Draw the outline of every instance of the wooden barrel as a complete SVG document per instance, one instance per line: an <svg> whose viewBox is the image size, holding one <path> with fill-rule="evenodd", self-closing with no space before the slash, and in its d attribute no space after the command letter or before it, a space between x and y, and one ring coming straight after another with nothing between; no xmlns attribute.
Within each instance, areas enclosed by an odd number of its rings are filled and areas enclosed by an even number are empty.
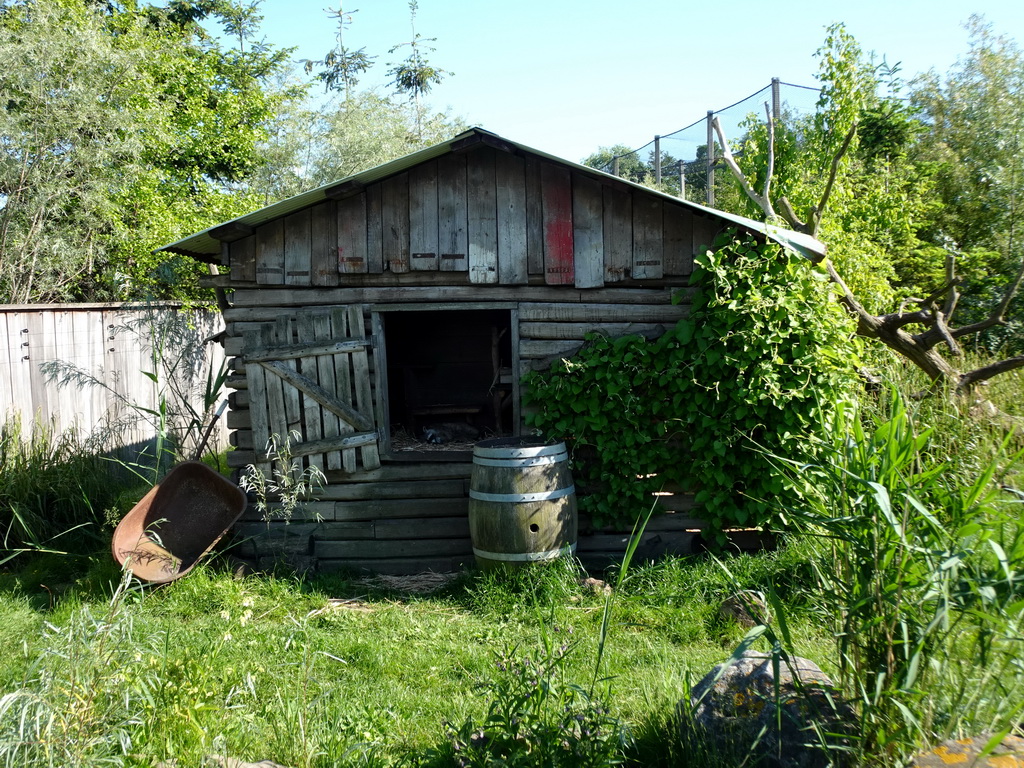
<svg viewBox="0 0 1024 768"><path fill-rule="evenodd" d="M577 537L577 516L575 490L568 464L568 455L565 443L551 443L535 437L514 437L485 440L475 444L469 495L469 521L474 553L479 567L484 568L546 561L575 552Z"/></svg>

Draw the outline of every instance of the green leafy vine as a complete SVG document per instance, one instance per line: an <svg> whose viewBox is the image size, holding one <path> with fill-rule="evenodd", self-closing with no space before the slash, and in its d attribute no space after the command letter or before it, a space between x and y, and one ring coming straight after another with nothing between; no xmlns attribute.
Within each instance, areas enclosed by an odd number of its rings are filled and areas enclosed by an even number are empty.
<svg viewBox="0 0 1024 768"><path fill-rule="evenodd" d="M715 529L767 525L779 503L797 503L799 492L773 468L771 454L810 461L819 435L827 429L837 404L850 396L855 377L856 356L852 320L832 298L827 280L804 259L747 235L727 233L697 259L691 282L696 288L689 315L659 338L590 336L579 353L527 378L526 401L533 409L528 423L545 434L570 443L581 506L597 526L629 524L651 505L651 494L674 484L693 492L702 517Z"/></svg>

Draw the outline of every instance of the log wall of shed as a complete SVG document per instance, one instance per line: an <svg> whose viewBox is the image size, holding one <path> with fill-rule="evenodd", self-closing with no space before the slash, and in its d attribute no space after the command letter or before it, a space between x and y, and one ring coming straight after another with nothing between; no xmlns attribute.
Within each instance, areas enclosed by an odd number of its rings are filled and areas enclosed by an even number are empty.
<svg viewBox="0 0 1024 768"><path fill-rule="evenodd" d="M695 209L645 190L531 155L510 154L487 146L446 155L364 187L339 187L333 198L258 226L252 234L230 243L226 250L232 283L264 286L329 287L348 285L383 274L432 273L438 284L505 285L542 284L592 289L623 281L686 277L691 272L694 254L710 245L722 222Z"/></svg>
<svg viewBox="0 0 1024 768"><path fill-rule="evenodd" d="M659 335L688 312L688 302L672 303L681 290L675 287L579 289L569 286L434 286L427 275L404 274L400 285L317 288L238 287L232 295L233 306L224 312L227 331L225 347L230 360L231 409L227 417L234 449L227 462L238 470L256 460L242 352L245 333L266 322L307 312L330 312L335 306L363 305L369 334L373 307L383 310L406 304L421 308L433 301L437 308L449 310L492 303L517 307L519 372L548 366L554 358L572 355L583 343L587 333ZM389 463L377 470L352 474L327 472L328 483L289 525L257 523L251 516L237 530L250 539L239 552L263 561L282 559L300 567L314 566L326 570L351 569L395 573L450 569L472 561L468 524L468 489L472 462ZM673 519L680 531L666 532L652 545L684 552L699 523L680 513ZM611 533L580 544L590 562L613 559L616 539ZM689 497L680 497L676 504L689 504Z"/></svg>
<svg viewBox="0 0 1024 768"><path fill-rule="evenodd" d="M403 306L422 313L427 327L430 306L442 310L501 308L512 313L518 375L577 352L588 333L660 335L688 311L687 285L695 254L709 246L723 221L648 191L528 154L514 154L485 146L431 160L366 186L339 185L332 198L256 227L253 233L224 245L224 261L230 269L213 283L230 291L231 307L224 312L232 394L228 423L235 448L227 460L236 471L256 461L244 359L245 335L273 322L308 314L362 306L368 339L375 333L374 317ZM258 522L249 511L237 531L246 539L239 552L262 563L283 560L301 568L373 570L388 573L448 570L473 561L467 520L471 461L389 462L386 455L380 468L353 473L327 471L327 484L290 524ZM674 513L652 529L645 555L690 551L702 524L691 515L692 496L680 493L660 501ZM580 557L594 565L616 559L625 545L619 534L589 531L584 523L580 540ZM373 387L376 400L380 371L374 371Z"/></svg>

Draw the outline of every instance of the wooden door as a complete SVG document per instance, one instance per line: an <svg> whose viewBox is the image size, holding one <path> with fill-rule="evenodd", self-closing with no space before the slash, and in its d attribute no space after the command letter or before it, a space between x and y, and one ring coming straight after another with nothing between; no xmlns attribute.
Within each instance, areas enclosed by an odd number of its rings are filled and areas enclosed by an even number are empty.
<svg viewBox="0 0 1024 768"><path fill-rule="evenodd" d="M244 332L244 359L250 397L250 412L257 463L269 469L266 445L272 435L280 442L288 435L291 454L322 470L342 470L346 472L374 469L380 466L378 436L374 420L371 381L372 343L365 330L362 306L348 306L329 309L302 311Z"/></svg>

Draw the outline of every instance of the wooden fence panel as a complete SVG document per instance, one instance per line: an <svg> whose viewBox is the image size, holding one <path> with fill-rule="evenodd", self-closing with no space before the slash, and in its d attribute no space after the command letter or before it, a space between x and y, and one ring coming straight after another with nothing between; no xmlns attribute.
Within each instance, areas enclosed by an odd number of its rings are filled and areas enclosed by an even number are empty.
<svg viewBox="0 0 1024 768"><path fill-rule="evenodd" d="M72 304L66 305L0 306L0 420L18 422L24 435L30 433L34 421L47 421L57 432L75 428L88 435L107 429L109 448L150 440L156 432L153 425L140 418L143 409L157 410L160 398L157 387L149 375L159 367L164 380L178 390L192 392L192 407L199 406L209 370L218 370L225 360L222 346L208 340L224 326L217 313L194 312L187 315L173 306L143 307L115 304ZM227 445L227 429L223 421L212 437L213 446ZM164 344L163 365L156 366L152 349Z"/></svg>

